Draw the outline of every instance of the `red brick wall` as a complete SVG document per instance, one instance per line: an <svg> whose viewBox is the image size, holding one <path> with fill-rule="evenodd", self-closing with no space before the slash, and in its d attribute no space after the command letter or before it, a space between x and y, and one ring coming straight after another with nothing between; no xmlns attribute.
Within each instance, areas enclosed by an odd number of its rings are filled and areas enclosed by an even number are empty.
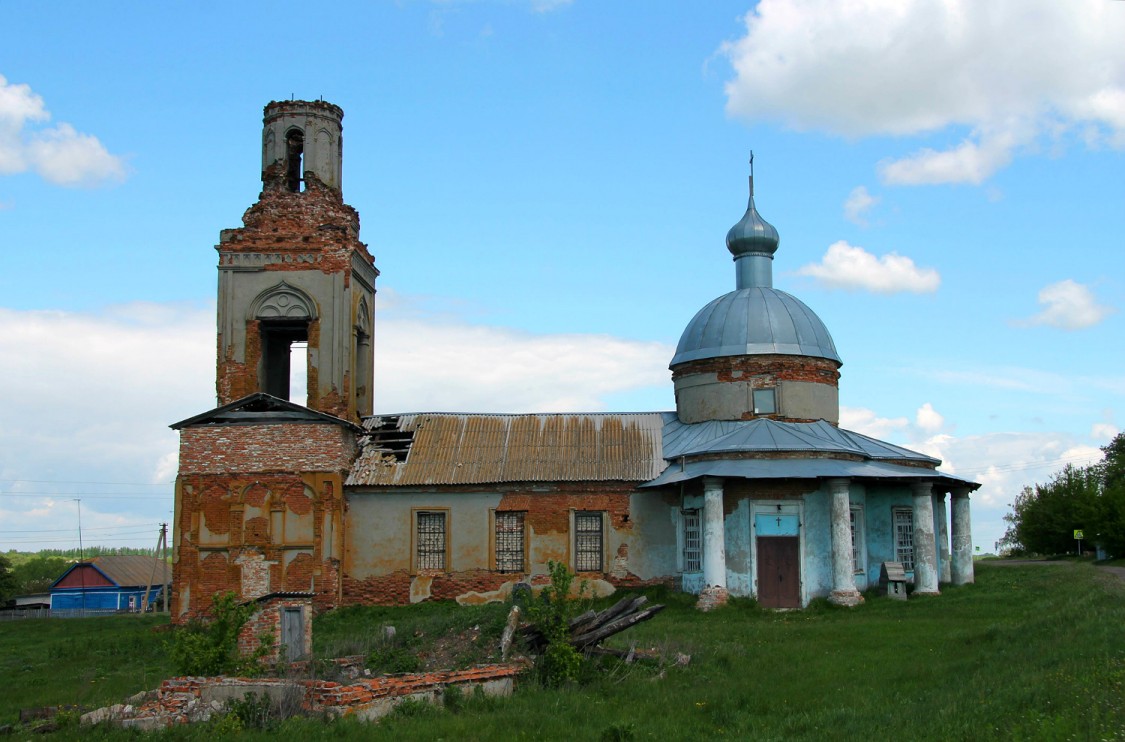
<svg viewBox="0 0 1125 742"><path fill-rule="evenodd" d="M346 472L357 455L354 436L347 428L334 424L304 424L288 423L189 427L180 430L180 474L208 474L311 471Z"/></svg>
<svg viewBox="0 0 1125 742"><path fill-rule="evenodd" d="M177 510L172 606L177 621L208 611L213 594L231 591L247 599L276 591L315 592L314 603L318 610L338 604L340 541L343 537L343 481L355 455L354 437L348 429L332 424L279 423L186 428L181 431L180 470L176 488ZM331 546L324 543L326 520L333 530Z"/></svg>
<svg viewBox="0 0 1125 742"><path fill-rule="evenodd" d="M281 613L284 608L300 608L305 611L303 626L304 630L303 645L298 652L302 655L312 651L312 615L307 609L310 601L297 597L275 597L262 601L257 612L253 614L240 631L238 638L239 653L246 657L253 657L263 645L268 648L268 653L261 657L261 661L272 664L280 661L281 637Z"/></svg>
<svg viewBox="0 0 1125 742"><path fill-rule="evenodd" d="M753 377L766 377L763 381L762 388L773 386L782 381L795 381L827 384L837 388L840 375L838 363L827 359L780 354L770 355L753 355L731 356L693 361L676 366L672 372L673 381L683 377L698 374L716 374L719 382L743 381Z"/></svg>

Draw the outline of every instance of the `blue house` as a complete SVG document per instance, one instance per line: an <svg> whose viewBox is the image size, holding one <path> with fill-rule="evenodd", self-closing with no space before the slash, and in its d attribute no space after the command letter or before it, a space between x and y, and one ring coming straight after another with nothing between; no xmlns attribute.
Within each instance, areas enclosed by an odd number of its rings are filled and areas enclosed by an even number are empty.
<svg viewBox="0 0 1125 742"><path fill-rule="evenodd" d="M171 567L158 558L141 555L100 556L73 565L53 583L50 589L50 606L52 611L139 611L147 589L149 605L160 597L165 584L170 584Z"/></svg>

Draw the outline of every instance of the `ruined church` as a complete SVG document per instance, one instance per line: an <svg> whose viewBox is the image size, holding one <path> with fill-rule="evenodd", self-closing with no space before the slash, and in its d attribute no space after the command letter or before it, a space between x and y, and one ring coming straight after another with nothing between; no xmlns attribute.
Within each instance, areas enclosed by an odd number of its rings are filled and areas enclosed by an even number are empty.
<svg viewBox="0 0 1125 742"><path fill-rule="evenodd" d="M343 111L329 102L289 100L266 105L262 142L262 191L237 228L221 231L218 246L216 408L172 425L181 435L175 505L173 615L178 621L206 611L214 594L232 589L247 600L278 594L308 596L318 610L353 604L404 604L442 598L468 603L504 599L518 583L542 584L550 561L566 563L598 594L659 583L699 595L702 608L721 604L730 596L754 597L764 607L797 608L820 596L842 605L857 605L885 562L901 562L919 594L938 594L942 584L973 581L969 496L979 485L939 471L934 458L839 427L838 389L842 360L824 323L803 301L771 285L779 232L756 211L752 173L748 208L726 235L735 283L688 321L669 365L676 395L674 411L645 413L461 414L414 412L373 414L374 300L379 271L359 234L359 214L342 199ZM290 402L293 358L306 365L305 405Z"/></svg>

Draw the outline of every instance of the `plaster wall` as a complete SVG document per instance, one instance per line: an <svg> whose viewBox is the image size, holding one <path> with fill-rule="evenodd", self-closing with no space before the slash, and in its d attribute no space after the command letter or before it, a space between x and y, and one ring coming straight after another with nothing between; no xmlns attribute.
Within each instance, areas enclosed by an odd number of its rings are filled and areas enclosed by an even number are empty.
<svg viewBox="0 0 1125 742"><path fill-rule="evenodd" d="M650 580L676 574L678 560L679 496L674 490L657 491L645 490L631 494L629 511L634 530L622 536L622 543L628 543L628 571L643 580ZM634 539L643 539L643 546L634 546Z"/></svg>
<svg viewBox="0 0 1125 742"><path fill-rule="evenodd" d="M284 283L308 296L315 316L310 323L307 361L309 406L346 417L348 410L331 407L331 400L348 398L356 392L352 385L362 386L360 397L370 397L369 363L366 358L357 358L355 327L371 328L370 312L374 304L374 270L356 255L351 261L350 270L327 272L321 267L322 256L313 250L308 253L263 254L247 253L224 254L220 265L218 295L218 323L220 403L226 403L261 390L262 364L258 319L252 309L258 298ZM288 270L266 270L279 264ZM370 414L369 406L359 413ZM251 265L257 257L259 265Z"/></svg>
<svg viewBox="0 0 1125 742"><path fill-rule="evenodd" d="M689 423L710 420L737 420L765 416L789 419L812 420L823 419L836 424L839 417L838 388L823 383L796 381L781 381L768 386L757 380L723 381L714 372L678 377L674 382L678 413L682 421ZM753 389L773 388L777 390L777 413L757 415L753 403Z"/></svg>
<svg viewBox="0 0 1125 742"><path fill-rule="evenodd" d="M563 562L574 569L573 519L578 511L602 512L603 551L601 572L579 573L593 595L611 594L617 587L654 583L669 584L675 556L675 532L667 494L636 490L627 483L595 482L509 488L484 488L473 491L436 488L411 488L349 492L342 600L346 603L402 604L429 599L455 599L465 604L505 599L517 582L547 584L549 561ZM494 562L494 512L524 512L526 570L520 573L499 573ZM419 510L446 512L447 560L445 570L419 570L415 560L415 513ZM646 540L643 549L633 549L635 535L643 526Z"/></svg>
<svg viewBox="0 0 1125 742"><path fill-rule="evenodd" d="M831 521L831 494L824 488L806 495L804 499L804 509L802 523L803 536L802 569L803 591L807 599L829 596L833 588Z"/></svg>
<svg viewBox="0 0 1125 742"><path fill-rule="evenodd" d="M912 508L913 500L909 485L872 485L867 488L865 503L865 536L868 558L869 583L874 584L878 581L882 562L896 561L892 510L897 507Z"/></svg>

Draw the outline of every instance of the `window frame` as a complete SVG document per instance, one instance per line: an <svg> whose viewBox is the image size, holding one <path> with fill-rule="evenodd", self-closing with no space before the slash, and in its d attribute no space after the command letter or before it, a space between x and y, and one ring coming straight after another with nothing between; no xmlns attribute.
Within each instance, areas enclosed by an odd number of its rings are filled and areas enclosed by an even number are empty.
<svg viewBox="0 0 1125 742"><path fill-rule="evenodd" d="M523 574L528 572L528 562L527 511L519 510L506 510L500 511L492 508L491 515L490 541L491 569L502 574ZM511 517L517 517L519 521L518 538L519 543L518 550L520 563L518 569L502 568L501 549L501 523ZM505 549L504 554L515 553L515 550Z"/></svg>
<svg viewBox="0 0 1125 742"><path fill-rule="evenodd" d="M779 414L779 402L778 398L777 387L760 387L751 389L751 403L754 415L770 415ZM758 393L764 394L769 392L772 410L764 410L760 409L758 402Z"/></svg>
<svg viewBox="0 0 1125 742"><path fill-rule="evenodd" d="M430 574L447 573L451 571L451 543L450 512L448 508L426 508L411 508L411 565L413 574ZM441 567L423 566L421 550L422 546L420 529L423 517L440 515L442 519L442 548L440 552L433 551L426 554L441 554L442 563Z"/></svg>
<svg viewBox="0 0 1125 742"><path fill-rule="evenodd" d="M571 510L571 523L572 567L575 573L604 573L606 565L606 511L588 510ZM581 548L579 526L581 520L590 523L597 523L598 542L596 550L590 547ZM585 568L588 564L582 561L582 554L591 555L597 554L597 567L593 569Z"/></svg>
<svg viewBox="0 0 1125 742"><path fill-rule="evenodd" d="M862 506L850 506L850 521L852 536L852 551L853 573L858 574L866 573L866 557L864 512Z"/></svg>
<svg viewBox="0 0 1125 742"><path fill-rule="evenodd" d="M913 508L905 506L897 506L892 509L892 535L895 557L895 561L900 562L905 572L913 572L915 563L913 532ZM904 525L908 527L910 531L900 530L900 517L905 519ZM906 545L901 537L906 532L910 543ZM909 555L909 561L903 557L904 553Z"/></svg>
<svg viewBox="0 0 1125 742"><path fill-rule="evenodd" d="M681 510L681 539L680 560L681 572L693 573L702 572L703 553L702 530L702 508L686 508ZM693 550L692 544L693 537L695 545ZM691 524L694 518L694 526Z"/></svg>

